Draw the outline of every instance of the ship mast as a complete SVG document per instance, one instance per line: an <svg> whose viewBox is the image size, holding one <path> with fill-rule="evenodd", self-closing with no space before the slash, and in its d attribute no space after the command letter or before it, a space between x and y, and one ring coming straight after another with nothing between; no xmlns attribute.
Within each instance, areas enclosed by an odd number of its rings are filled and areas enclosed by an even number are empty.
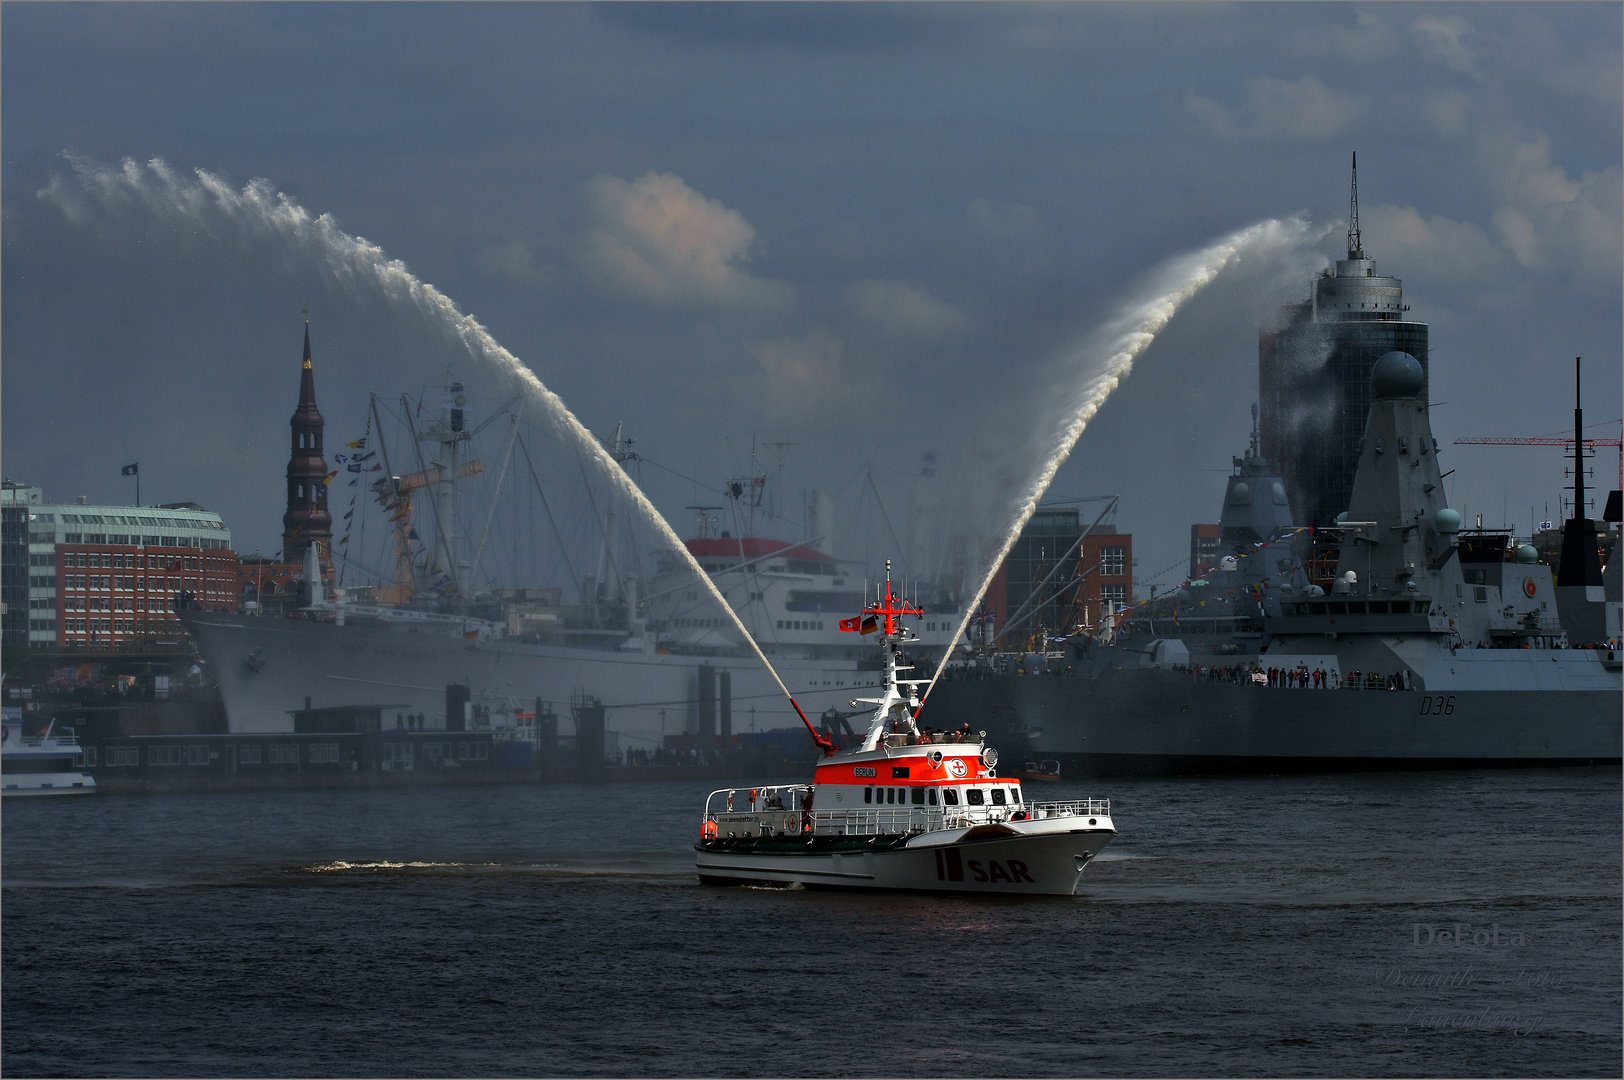
<svg viewBox="0 0 1624 1080"><path fill-rule="evenodd" d="M453 595L464 596L462 567L459 561L455 485L459 477L458 458L460 445L472 438L464 423L465 387L461 381L450 381L443 396L440 417L429 424L419 437L426 442L439 443L440 451L433 463L439 471L433 478L433 505L437 546L441 572L449 579Z"/></svg>
<svg viewBox="0 0 1624 1080"><path fill-rule="evenodd" d="M876 698L857 698L852 704L871 704L876 707L861 748L866 751L876 749L893 723L918 735L916 717L921 705L915 696L914 686L926 684L929 680L903 680L897 678L899 645L916 639L901 621L902 616L923 616L922 608L911 607L901 598L894 595L891 580L891 561L887 560L883 597L865 608L858 618L840 621L841 631L864 633L880 632L884 657L882 695Z"/></svg>
<svg viewBox="0 0 1624 1080"><path fill-rule="evenodd" d="M1348 235L1348 260L1361 260L1366 257L1363 251L1358 217L1357 194L1357 154L1352 152L1352 174L1350 196L1349 226Z"/></svg>

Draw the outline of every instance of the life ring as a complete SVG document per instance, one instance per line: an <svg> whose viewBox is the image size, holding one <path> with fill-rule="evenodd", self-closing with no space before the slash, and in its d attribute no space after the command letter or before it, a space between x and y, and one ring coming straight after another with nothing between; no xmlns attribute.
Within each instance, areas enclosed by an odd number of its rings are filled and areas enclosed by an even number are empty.
<svg viewBox="0 0 1624 1080"><path fill-rule="evenodd" d="M1524 590L1526 595L1531 598L1535 597L1537 593L1537 588L1535 582L1531 579L1526 579L1524 585Z"/></svg>
<svg viewBox="0 0 1624 1080"><path fill-rule="evenodd" d="M810 811L803 811L801 821L801 825L802 831L809 833L812 831L811 815Z"/></svg>
<svg viewBox="0 0 1624 1080"><path fill-rule="evenodd" d="M717 825L715 821L711 820L706 820L702 827L702 839L714 839L717 835Z"/></svg>

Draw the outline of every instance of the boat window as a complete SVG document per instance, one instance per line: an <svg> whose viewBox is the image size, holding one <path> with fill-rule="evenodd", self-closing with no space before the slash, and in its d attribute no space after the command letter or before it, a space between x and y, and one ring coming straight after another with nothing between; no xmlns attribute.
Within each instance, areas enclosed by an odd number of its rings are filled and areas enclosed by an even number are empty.
<svg viewBox="0 0 1624 1080"><path fill-rule="evenodd" d="M978 788L969 788L967 791L967 801L969 805L975 806L984 805L985 800L983 791Z"/></svg>
<svg viewBox="0 0 1624 1080"><path fill-rule="evenodd" d="M870 786L864 788L864 799L865 803L873 803L874 788Z"/></svg>
<svg viewBox="0 0 1624 1080"><path fill-rule="evenodd" d="M925 789L921 787L917 787L912 790L912 796L911 800L914 805L925 805Z"/></svg>
<svg viewBox="0 0 1624 1080"><path fill-rule="evenodd" d="M937 804L937 795L936 790L933 788L928 790L928 804L933 806Z"/></svg>
<svg viewBox="0 0 1624 1080"><path fill-rule="evenodd" d="M886 800L888 804L895 803L895 788L886 788Z"/></svg>
<svg viewBox="0 0 1624 1080"><path fill-rule="evenodd" d="M994 787L991 791L992 803L995 805L1005 805L1006 801L1005 790L1001 787Z"/></svg>
<svg viewBox="0 0 1624 1080"><path fill-rule="evenodd" d="M953 788L944 788L942 792L943 804L950 806L955 806L959 805L959 800L958 791Z"/></svg>

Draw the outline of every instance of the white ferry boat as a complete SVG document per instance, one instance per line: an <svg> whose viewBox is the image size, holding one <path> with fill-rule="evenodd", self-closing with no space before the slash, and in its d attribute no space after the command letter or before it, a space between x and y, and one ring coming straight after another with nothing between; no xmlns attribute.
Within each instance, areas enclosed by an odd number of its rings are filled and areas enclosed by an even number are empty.
<svg viewBox="0 0 1624 1080"><path fill-rule="evenodd" d="M881 697L852 701L875 706L868 731L858 746L844 750L806 724L825 753L811 784L713 791L706 801L695 863L701 882L713 884L776 883L831 888L1072 895L1086 866L1116 834L1108 800L1027 803L1017 779L996 775L997 752L967 730L942 734L917 726L919 679L899 679L898 648L914 638L901 619L924 614L894 598L888 573L882 598L839 626L847 632L880 633L884 659Z"/></svg>
<svg viewBox="0 0 1624 1080"><path fill-rule="evenodd" d="M38 736L24 736L21 720L8 718L0 726L0 793L7 797L25 795L68 795L95 794L96 786L93 776L83 769L83 752L74 735L61 736L54 734L55 720L49 723L44 733Z"/></svg>

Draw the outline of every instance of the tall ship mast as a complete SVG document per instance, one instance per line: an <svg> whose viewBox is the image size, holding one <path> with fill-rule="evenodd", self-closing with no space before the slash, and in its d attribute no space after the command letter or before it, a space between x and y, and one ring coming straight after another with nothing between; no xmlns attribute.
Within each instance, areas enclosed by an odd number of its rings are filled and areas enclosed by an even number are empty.
<svg viewBox="0 0 1624 1080"><path fill-rule="evenodd" d="M344 448L321 450L319 430L296 432L296 453L327 452L297 496L325 505L337 477L351 478L382 515L388 542L367 584L354 584L354 574L368 565L350 531L366 514L361 497L342 518L344 536L306 545L305 589L292 610L258 610L181 613L222 693L233 732L290 730L293 711L311 708L380 708L384 716L415 717L429 729L455 730L464 720L448 702L447 686L467 687L468 714L500 724L534 711L538 700L567 718L585 700L604 710L612 746L651 748L673 734L723 742L737 733L791 728L801 721L675 552L639 553L632 523L612 494L587 485L572 510L537 470L537 451L523 435L521 401L476 417L466 385L448 373L443 386L419 399L371 399L369 434ZM832 509L821 499L818 535L794 540L762 535L772 480L753 466L724 486L728 528L709 515L685 544L756 637L793 692L836 728L846 698L880 684L870 650L845 639L836 625L863 597L862 567L837 559L829 543ZM488 565L512 516L498 510L502 494L522 494L544 511L544 531L567 575L561 585L497 588ZM922 646L948 648L955 630L957 607L931 593ZM619 425L605 442L618 467L632 470L642 462L633 441ZM315 409L313 384L302 387L300 411L308 428ZM486 489L478 506L464 496L472 482ZM394 413L405 438L387 434Z"/></svg>

